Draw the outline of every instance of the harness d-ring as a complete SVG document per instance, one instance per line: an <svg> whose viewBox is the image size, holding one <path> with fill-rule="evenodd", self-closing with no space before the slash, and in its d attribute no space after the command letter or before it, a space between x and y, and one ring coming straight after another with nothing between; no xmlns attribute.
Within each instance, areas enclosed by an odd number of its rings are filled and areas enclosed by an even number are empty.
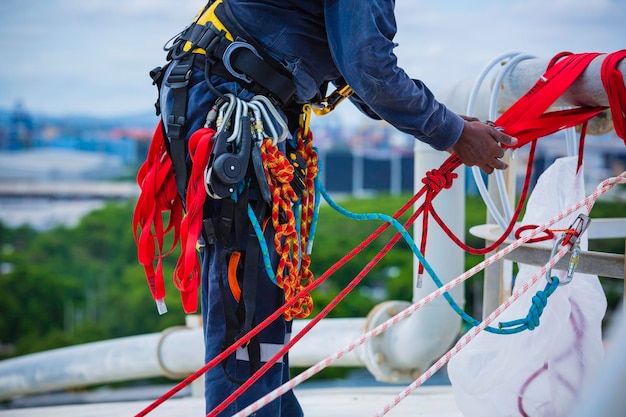
<svg viewBox="0 0 626 417"><path fill-rule="evenodd" d="M236 49L243 48L249 50L260 59L262 60L262 58L258 52L253 46L248 43L239 41L235 41L228 45L223 55L222 61L224 66L230 74L237 78L242 80L249 84L253 82L253 80L245 74L237 71L232 65L231 60L232 55Z"/></svg>

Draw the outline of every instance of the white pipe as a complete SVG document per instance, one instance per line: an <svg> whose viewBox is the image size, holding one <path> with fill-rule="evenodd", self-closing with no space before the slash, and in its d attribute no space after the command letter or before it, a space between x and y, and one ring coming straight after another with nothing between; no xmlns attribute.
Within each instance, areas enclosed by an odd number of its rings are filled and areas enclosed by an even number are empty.
<svg viewBox="0 0 626 417"><path fill-rule="evenodd" d="M427 369L440 355L444 353L457 338L460 329L461 319L452 309L444 298L439 298L401 323L392 333L393 337L404 338L408 336L413 338L415 345L408 349L406 345L395 345L392 357L405 362L419 359L419 370ZM435 221L429 221L427 248L425 256L427 261L444 284L465 271L465 253L446 234ZM465 234L465 169L463 165L455 171L458 175L451 188L441 192L433 202L434 208L451 231L463 242ZM415 147L415 167L414 171L416 188L421 184L421 180L429 170L440 167L449 154L438 151L418 141ZM418 263L414 261L413 303L418 301L435 290L437 286L427 274L423 277L421 288L417 288L417 273ZM451 290L450 294L463 309L465 303L464 292L464 283ZM422 230L422 222L415 222L415 236L421 238ZM433 333L434 328L439 335L438 339Z"/></svg>
<svg viewBox="0 0 626 417"><path fill-rule="evenodd" d="M114 339L51 350L0 361L0 401L17 396L86 386L161 376L165 376L176 379L181 379L194 372L203 365L204 354L202 329L180 326L167 329L162 332Z"/></svg>
<svg viewBox="0 0 626 417"><path fill-rule="evenodd" d="M204 350L202 328L179 327L167 328L164 332L108 340L52 350L0 361L0 401L18 396L86 386L162 376L181 380L204 366ZM364 318L350 319L326 319L317 324L311 331L298 342L289 353L291 366L307 367L332 354L363 334ZM362 361L353 353L349 353L334 366L363 366ZM293 330L294 334L302 330L308 320L295 320Z"/></svg>
<svg viewBox="0 0 626 417"><path fill-rule="evenodd" d="M450 347L457 337L460 329L461 318L450 307L445 299L438 298L399 323L390 328L386 332L363 345L358 351L367 368L378 380L394 383L412 381ZM444 284L464 272L464 253L445 234L435 221L429 224L426 259ZM459 169L453 187L438 195L433 204L437 212L455 234L464 240L465 204L465 177L463 169ZM419 142L415 143L415 183L417 188L428 170L439 167L448 155ZM387 301L377 306L368 317L365 330L369 331L410 305L409 301ZM423 277L422 288L416 288L417 280L417 263L414 257L413 288L413 303L436 290L436 285L427 275ZM450 292L460 306L464 306L464 289L462 283ZM415 228L416 242L420 242L422 223L417 221Z"/></svg>
<svg viewBox="0 0 626 417"><path fill-rule="evenodd" d="M323 319L318 323L300 340L293 347L289 353L289 363L291 367L306 367L311 366L326 358L344 347L362 335L364 331L365 318L337 318L335 319ZM333 366L363 366L363 361L359 358L355 352L350 352L333 364ZM294 320L292 331L294 335L300 332L311 320Z"/></svg>

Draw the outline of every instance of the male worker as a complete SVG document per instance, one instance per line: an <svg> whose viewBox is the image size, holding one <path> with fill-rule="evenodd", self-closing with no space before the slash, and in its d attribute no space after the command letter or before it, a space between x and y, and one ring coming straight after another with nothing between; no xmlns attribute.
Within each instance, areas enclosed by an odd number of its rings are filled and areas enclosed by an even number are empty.
<svg viewBox="0 0 626 417"><path fill-rule="evenodd" d="M340 85L346 83L355 91L350 99L361 111L373 118L385 120L395 127L438 150L455 152L467 166L478 166L487 173L508 167L500 159L504 152L500 144L514 144L515 139L476 119L460 117L435 100L434 96L422 82L410 78L397 64L393 39L396 32L393 0L218 0L209 2L200 12L192 24L172 43L168 57L171 63L156 81L161 84L160 105L178 181L184 180L189 167L176 166L178 143L203 126L207 115L219 94L233 93L246 101L256 94L268 96L289 120L292 127L303 104L317 101L324 96L327 84ZM208 198L204 215L213 225L198 238L203 242L201 290L202 313L206 346L205 357L208 362L223 350L229 310L233 301L228 298L227 261L228 245L237 236L213 236L211 231L223 224L224 200ZM245 348L206 374L205 391L207 413L213 410L259 366L250 366L252 354ZM220 415L231 415L288 380L288 363L286 356ZM282 290L269 280L261 262L255 272L257 282L254 324L259 323L284 303ZM264 362L286 342L291 330L290 321L278 320L259 335L258 361ZM303 415L297 400L291 391L259 411L255 416L290 417ZM184 185L178 190L184 194Z"/></svg>

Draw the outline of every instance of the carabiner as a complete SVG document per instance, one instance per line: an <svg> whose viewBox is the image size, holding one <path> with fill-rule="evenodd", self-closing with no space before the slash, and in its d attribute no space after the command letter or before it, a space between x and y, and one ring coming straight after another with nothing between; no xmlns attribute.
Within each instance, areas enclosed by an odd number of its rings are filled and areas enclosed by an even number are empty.
<svg viewBox="0 0 626 417"><path fill-rule="evenodd" d="M310 123L312 107L309 103L303 105L299 120L299 125L302 130L302 136L304 139L308 138L310 131Z"/></svg>
<svg viewBox="0 0 626 417"><path fill-rule="evenodd" d="M348 84L339 87L328 96L318 102L313 104L313 111L316 115L321 116L325 115L331 112L340 102L349 97L354 93L354 92Z"/></svg>
<svg viewBox="0 0 626 417"><path fill-rule="evenodd" d="M569 229L574 231L567 234L567 238L564 240L563 245L568 244L568 243L572 245L572 249L579 241L581 235L586 231L589 226L591 220L588 216L583 214L579 214L572 224Z"/></svg>
<svg viewBox="0 0 626 417"><path fill-rule="evenodd" d="M565 285L571 282L573 278L574 272L579 262L581 250L580 247L580 238L590 225L590 218L586 215L580 213L568 229L568 232L564 232L557 242L553 246L550 256L550 260L555 256L560 245L561 246L570 245L569 250L572 254L570 259L566 278L558 283L561 285ZM553 281L551 273L551 267L546 272L546 278L549 283Z"/></svg>
<svg viewBox="0 0 626 417"><path fill-rule="evenodd" d="M554 257L558 251L558 249L561 245L564 240L566 235L564 233L555 243L552 248L549 258L549 260L553 258L555 258ZM552 284L553 280L552 273L552 268L548 268L545 275L546 279L548 283ZM563 285L566 283L561 281L560 280L559 285Z"/></svg>

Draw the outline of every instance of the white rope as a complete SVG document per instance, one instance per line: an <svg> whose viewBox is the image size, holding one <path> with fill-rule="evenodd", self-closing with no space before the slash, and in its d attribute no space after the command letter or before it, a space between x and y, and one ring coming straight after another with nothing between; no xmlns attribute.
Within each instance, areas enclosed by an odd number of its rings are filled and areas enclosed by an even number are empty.
<svg viewBox="0 0 626 417"><path fill-rule="evenodd" d="M626 171L616 177L607 179L598 185L591 195L523 236L495 254L446 284L360 337L332 355L319 362L231 417L245 417L252 414L282 395L327 367L368 340L373 338L387 330L391 326L408 317L417 310L450 290L493 263L503 258L514 250L551 226L569 216L584 206L588 214L596 200L619 183L626 183ZM541 271L513 295L478 326L472 329L447 353L419 378L402 392L390 403L385 406L377 416L385 414L424 382L439 369L477 334L486 327L518 298L564 255L567 249L562 247L549 263L544 266Z"/></svg>

